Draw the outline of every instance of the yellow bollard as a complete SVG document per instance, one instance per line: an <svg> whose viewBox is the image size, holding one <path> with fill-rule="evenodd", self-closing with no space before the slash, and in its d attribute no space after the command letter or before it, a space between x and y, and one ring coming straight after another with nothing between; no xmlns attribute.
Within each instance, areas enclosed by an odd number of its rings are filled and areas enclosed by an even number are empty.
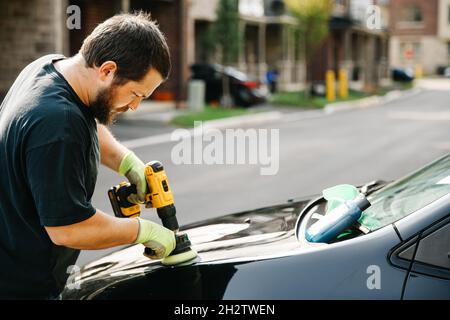
<svg viewBox="0 0 450 320"><path fill-rule="evenodd" d="M422 66L419 64L418 63L415 67L415 79L419 79L423 77L423 73Z"/></svg>
<svg viewBox="0 0 450 320"><path fill-rule="evenodd" d="M326 92L327 100L330 101L330 102L335 100L336 99L335 86L335 74L333 70L328 70L326 73Z"/></svg>
<svg viewBox="0 0 450 320"><path fill-rule="evenodd" d="M339 72L339 97L343 99L349 98L348 97L348 89L347 74L345 70L344 69L340 69Z"/></svg>

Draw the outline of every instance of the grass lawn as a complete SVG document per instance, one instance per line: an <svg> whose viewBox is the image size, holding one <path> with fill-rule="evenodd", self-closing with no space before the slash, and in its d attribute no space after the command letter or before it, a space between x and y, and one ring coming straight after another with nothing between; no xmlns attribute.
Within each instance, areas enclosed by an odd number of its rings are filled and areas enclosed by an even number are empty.
<svg viewBox="0 0 450 320"><path fill-rule="evenodd" d="M315 97L311 96L306 98L303 91L298 92L283 92L277 93L273 95L270 102L275 105L280 106L288 106L308 108L322 108L329 103L326 97ZM349 95L347 99L342 99L337 96L335 102L347 101L364 98L370 95L366 93L358 91L353 90L349 90Z"/></svg>
<svg viewBox="0 0 450 320"><path fill-rule="evenodd" d="M170 122L172 124L181 127L189 127L189 128L194 126L194 121L205 121L242 115L248 114L254 112L250 110L242 108L233 108L225 109L218 106L211 106L207 105L203 111L199 112L192 112L188 111L173 118Z"/></svg>
<svg viewBox="0 0 450 320"><path fill-rule="evenodd" d="M270 102L276 106L287 106L307 108L322 108L329 103L326 97L315 97L311 96L306 98L303 91L298 92L280 92L273 95ZM396 83L391 87L378 89L377 91L372 93L368 93L360 91L353 90L349 90L349 94L348 98L344 99L340 98L337 94L335 102L350 101L367 97L374 95L384 95L392 90L404 90L409 89L413 87L413 83Z"/></svg>

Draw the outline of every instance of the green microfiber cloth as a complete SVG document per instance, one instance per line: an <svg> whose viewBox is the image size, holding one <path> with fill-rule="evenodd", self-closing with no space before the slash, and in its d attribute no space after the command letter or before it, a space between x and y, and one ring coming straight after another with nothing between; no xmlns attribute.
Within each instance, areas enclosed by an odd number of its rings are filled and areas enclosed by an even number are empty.
<svg viewBox="0 0 450 320"><path fill-rule="evenodd" d="M355 186L347 184L338 185L322 190L323 197L327 200L327 209L326 214L327 214L334 209L344 202L348 200L353 200L359 193L358 189ZM337 239L344 237L351 234L351 230L346 230L338 236L337 235Z"/></svg>
<svg viewBox="0 0 450 320"><path fill-rule="evenodd" d="M353 200L359 193L358 189L355 186L347 184L338 185L322 190L323 197L327 200L327 209L326 213L328 213L332 210L337 207L344 202L348 200Z"/></svg>

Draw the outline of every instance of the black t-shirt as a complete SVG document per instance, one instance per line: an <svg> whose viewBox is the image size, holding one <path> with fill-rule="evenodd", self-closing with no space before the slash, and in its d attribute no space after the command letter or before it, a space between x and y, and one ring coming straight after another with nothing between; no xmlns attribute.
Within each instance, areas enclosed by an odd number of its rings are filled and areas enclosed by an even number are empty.
<svg viewBox="0 0 450 320"><path fill-rule="evenodd" d="M60 55L47 55L33 62L22 71L7 94L0 108L0 298L44 298L56 295L61 291L69 275L67 268L75 263L80 251L53 244L44 227L69 225L80 222L94 215L96 211L91 202L97 177L99 161L99 150L96 121L88 107L84 105L66 80L55 68L52 62L64 58Z"/></svg>

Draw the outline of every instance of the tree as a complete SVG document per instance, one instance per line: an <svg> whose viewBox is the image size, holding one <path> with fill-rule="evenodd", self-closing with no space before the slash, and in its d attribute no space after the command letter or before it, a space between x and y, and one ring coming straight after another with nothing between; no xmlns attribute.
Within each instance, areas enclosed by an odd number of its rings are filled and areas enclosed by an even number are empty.
<svg viewBox="0 0 450 320"><path fill-rule="evenodd" d="M212 37L215 41L215 51L218 51L220 57L220 61L223 66L226 66L237 62L242 42L242 35L239 28L239 23L238 0L220 0L216 12L217 18L211 29ZM230 107L232 103L229 86L229 79L224 76L223 79L223 90L222 105L225 107Z"/></svg>
<svg viewBox="0 0 450 320"><path fill-rule="evenodd" d="M213 33L217 43L221 56L221 63L225 65L237 62L239 53L240 46L242 41L239 28L239 23L238 0L220 0L216 12L217 18L213 26Z"/></svg>
<svg viewBox="0 0 450 320"><path fill-rule="evenodd" d="M328 23L332 8L333 1L329 0L285 0L286 6L297 20L297 26L296 33L300 39L300 43L303 44L303 53L305 69L305 86L306 84L305 94L308 95L308 90L309 86L307 81L308 75L308 64L309 62L316 52L321 42L327 37L329 30Z"/></svg>

